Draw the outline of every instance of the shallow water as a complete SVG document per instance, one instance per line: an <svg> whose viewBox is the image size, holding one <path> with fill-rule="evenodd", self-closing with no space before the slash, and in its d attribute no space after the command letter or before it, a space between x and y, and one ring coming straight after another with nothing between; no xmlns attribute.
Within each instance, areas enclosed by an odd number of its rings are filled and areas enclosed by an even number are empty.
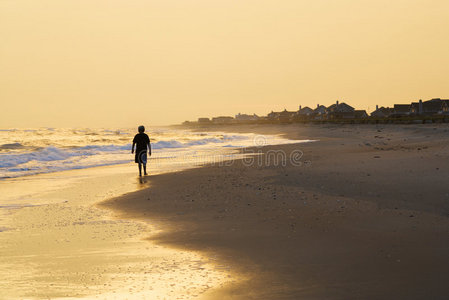
<svg viewBox="0 0 449 300"><path fill-rule="evenodd" d="M39 128L37 129L0 129L0 178L18 177L35 174L127 163L132 161L133 157L130 153L132 140L136 132L132 129L113 129ZM186 161L201 160L197 155L210 156L217 151L221 154L221 149L252 146L256 143L284 143L288 140L274 136L261 137L253 134L233 134L218 132L193 132L184 130L165 128L157 128L149 131L153 152L152 161L165 164L164 160L182 160Z"/></svg>

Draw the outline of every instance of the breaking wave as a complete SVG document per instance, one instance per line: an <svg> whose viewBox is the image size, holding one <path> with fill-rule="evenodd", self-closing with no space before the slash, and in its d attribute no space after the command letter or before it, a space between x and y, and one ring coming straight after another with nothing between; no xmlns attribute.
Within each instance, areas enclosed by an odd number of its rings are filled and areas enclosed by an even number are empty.
<svg viewBox="0 0 449 300"><path fill-rule="evenodd" d="M85 168L126 163L134 160L130 154L131 146L129 142L134 134L128 134L128 139L119 136L111 140L121 144L96 145L97 140L90 139L94 136L117 131L106 130L97 134L91 131L84 133L85 140L79 141L79 130L75 134L73 130L54 140L55 146L48 146L49 141L48 136L54 135L54 131L49 132L46 138L41 139L41 147L24 139L28 143L5 143L0 146L0 178L16 177L40 173L45 173L65 170ZM164 153L164 157L174 151L191 150L200 147L229 147L229 143L240 142L249 143L250 138L246 135L206 134L179 132L160 132L163 134L154 134L149 136L153 137L151 144L154 152ZM27 134L36 134L31 130L21 130ZM60 141L66 141L68 135L76 136L64 143ZM127 144L122 144L126 140Z"/></svg>

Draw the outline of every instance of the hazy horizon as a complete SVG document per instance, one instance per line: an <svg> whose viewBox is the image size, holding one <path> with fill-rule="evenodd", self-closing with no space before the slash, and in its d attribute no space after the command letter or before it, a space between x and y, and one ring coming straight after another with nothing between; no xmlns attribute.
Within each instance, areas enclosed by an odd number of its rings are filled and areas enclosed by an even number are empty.
<svg viewBox="0 0 449 300"><path fill-rule="evenodd" d="M449 63L449 2L441 0L428 1L416 0L375 1L351 0L282 1L262 0L232 1L216 0L121 1L7 0L0 2L0 34L2 38L0 49L0 127L132 127L141 123L149 126L173 124L204 117L242 113L265 115L272 110L297 110L299 105L314 107L318 103L328 106L339 100L361 109L374 110L376 104L382 106L434 98L449 98L447 87L447 67Z"/></svg>

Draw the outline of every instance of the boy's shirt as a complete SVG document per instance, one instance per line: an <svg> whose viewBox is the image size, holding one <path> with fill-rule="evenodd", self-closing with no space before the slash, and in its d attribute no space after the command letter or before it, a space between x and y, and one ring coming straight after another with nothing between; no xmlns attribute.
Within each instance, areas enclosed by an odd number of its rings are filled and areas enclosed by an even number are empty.
<svg viewBox="0 0 449 300"><path fill-rule="evenodd" d="M145 150L146 152L147 148L147 144L151 143L150 142L148 135L144 133L139 133L137 134L136 134L133 140L133 143L136 143L136 153L138 153Z"/></svg>

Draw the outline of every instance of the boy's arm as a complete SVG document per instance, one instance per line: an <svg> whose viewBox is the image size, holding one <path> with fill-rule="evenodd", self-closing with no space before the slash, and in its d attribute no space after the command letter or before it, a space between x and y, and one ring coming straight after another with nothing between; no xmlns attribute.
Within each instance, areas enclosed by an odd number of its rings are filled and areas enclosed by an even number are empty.
<svg viewBox="0 0 449 300"><path fill-rule="evenodd" d="M151 156L151 144L149 139L148 141L148 145L147 145L149 152L149 156Z"/></svg>
<svg viewBox="0 0 449 300"><path fill-rule="evenodd" d="M136 139L137 135L133 138L132 145L131 153L134 153L134 148L136 144Z"/></svg>

